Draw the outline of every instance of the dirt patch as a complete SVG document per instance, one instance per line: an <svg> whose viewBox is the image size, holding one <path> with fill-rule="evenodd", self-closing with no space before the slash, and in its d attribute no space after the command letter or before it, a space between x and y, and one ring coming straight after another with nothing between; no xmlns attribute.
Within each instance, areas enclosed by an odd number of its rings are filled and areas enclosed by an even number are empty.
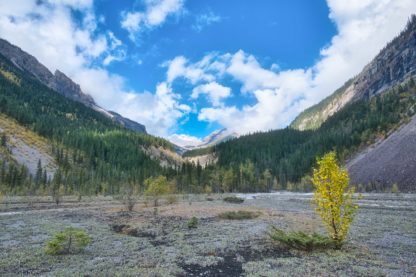
<svg viewBox="0 0 416 277"><path fill-rule="evenodd" d="M262 260L268 258L285 258L293 257L293 254L289 251L271 244L266 241L256 241L256 245L261 247L254 248L249 245L253 243L253 241L242 244L246 246L241 246L235 251L225 252L217 256L218 262L211 265L205 266L198 264L188 264L182 261L177 264L186 272L176 275L181 277L186 276L226 277L242 276L244 272L243 268L243 264L249 262ZM213 253L209 253L209 255L213 255Z"/></svg>

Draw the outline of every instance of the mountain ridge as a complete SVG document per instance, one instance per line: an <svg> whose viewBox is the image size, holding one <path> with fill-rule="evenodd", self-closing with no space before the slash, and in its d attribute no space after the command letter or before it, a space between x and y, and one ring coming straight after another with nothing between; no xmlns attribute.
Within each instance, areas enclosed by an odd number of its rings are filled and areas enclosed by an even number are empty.
<svg viewBox="0 0 416 277"><path fill-rule="evenodd" d="M0 54L12 62L17 67L22 70L29 72L31 74L42 83L48 87L70 99L81 103L88 107L93 109L101 113L105 116L111 119L130 130L138 132L146 133L146 129L145 126L122 116L117 113L109 111L97 105L93 97L83 92L79 84L75 83L72 79L59 70L55 70L54 74L34 57L17 46L12 44L4 39L0 38Z"/></svg>
<svg viewBox="0 0 416 277"><path fill-rule="evenodd" d="M290 127L301 130L314 129L318 127L329 117L341 109L348 103L357 101L363 99L368 99L395 85L403 82L411 76L416 74L416 37L416 15L412 15L409 20L404 30L384 47L362 70L358 75L350 80L340 88L323 100L302 112L291 122Z"/></svg>

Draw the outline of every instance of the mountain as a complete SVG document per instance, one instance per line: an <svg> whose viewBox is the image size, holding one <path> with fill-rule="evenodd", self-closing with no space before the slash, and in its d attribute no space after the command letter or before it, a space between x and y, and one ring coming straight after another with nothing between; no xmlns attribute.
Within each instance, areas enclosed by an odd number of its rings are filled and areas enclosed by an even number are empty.
<svg viewBox="0 0 416 277"><path fill-rule="evenodd" d="M250 134L210 147L188 151L183 155L189 159L197 160L201 157L209 157L214 164L206 169L216 168L214 175L219 180L231 180L226 189L245 191L267 191L273 188L304 191L312 188L309 179L317 158L332 150L337 152L340 162L349 168L351 175L351 182L359 187L363 191L387 191L396 182L401 191L416 191L416 169L414 131L416 108L416 19L414 15L403 32L384 48L363 70L358 76L348 81L332 95L317 105L307 110L298 117L291 126L285 129Z"/></svg>
<svg viewBox="0 0 416 277"><path fill-rule="evenodd" d="M340 161L350 169L352 183L364 191L386 191L396 182L401 191L416 191L416 187L411 180L416 180L414 131L416 111L416 42L416 17L412 17L405 30L382 50L376 57L358 76L353 78L331 96L298 117L299 124L284 129L241 136L227 130L218 130L197 143L181 157L173 152L179 148L163 139L129 130L116 121L118 115L100 108L68 78L57 72L53 74L28 54L23 54L3 41L0 58L0 190L15 194L52 193L62 187L69 193L98 194L119 194L124 187L133 187L136 191L143 192L146 178L163 175L181 192L224 191L256 192L277 189L298 190L303 191L311 189L310 176L316 163L316 158L336 149Z"/></svg>
<svg viewBox="0 0 416 277"><path fill-rule="evenodd" d="M185 137L179 135L171 136L170 139L172 143L176 145L178 153L182 154L188 151L213 146L220 143L239 137L239 135L237 132L231 131L225 128L216 130L211 133L202 139L201 141L189 140L189 138L185 136Z"/></svg>
<svg viewBox="0 0 416 277"><path fill-rule="evenodd" d="M200 148L212 146L232 139L235 138L239 137L239 134L233 131L231 131L225 128L221 129L213 132L207 136L203 139L201 144L194 148Z"/></svg>
<svg viewBox="0 0 416 277"><path fill-rule="evenodd" d="M65 96L38 80L41 73L45 80L51 77L40 64L33 64L41 69L34 74L0 53L0 191L15 194L48 193L62 186L69 193L77 192L85 194L108 193L118 193L123 185L129 184L142 191L145 178L161 175L173 176L177 174L176 168L183 162L173 151L173 147L168 141L142 133L134 132L123 127L101 111L97 111L97 106L90 107L85 104ZM65 80L67 91L71 89L75 91L77 87L59 74L57 80ZM63 84L62 81L56 83Z"/></svg>
<svg viewBox="0 0 416 277"><path fill-rule="evenodd" d="M80 85L74 82L62 72L58 70L53 74L42 64L34 57L21 49L5 40L0 38L0 54L9 60L17 67L22 70L29 72L31 74L43 84L55 91L70 99L81 103L101 113L105 116L113 120L128 129L138 132L146 133L146 129L143 125L126 118L114 112L110 112L97 105L92 97L82 91Z"/></svg>
<svg viewBox="0 0 416 277"><path fill-rule="evenodd" d="M414 14L410 19L406 28L384 48L380 52L356 77L350 80L333 94L328 97L316 105L309 108L303 112L292 122L291 127L301 130L312 129L316 129L329 117L341 109L349 103L361 100L367 100L394 86L403 82L416 73L416 17Z"/></svg>

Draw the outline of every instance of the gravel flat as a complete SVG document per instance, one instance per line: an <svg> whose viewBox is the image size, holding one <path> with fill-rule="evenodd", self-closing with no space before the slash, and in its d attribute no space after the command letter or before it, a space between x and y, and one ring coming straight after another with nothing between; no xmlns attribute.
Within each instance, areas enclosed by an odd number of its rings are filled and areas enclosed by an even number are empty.
<svg viewBox="0 0 416 277"><path fill-rule="evenodd" d="M79 203L70 198L57 208L46 200L36 199L30 208L20 198L12 199L0 214L0 276L225 276L416 276L416 194L367 194L359 201L360 209L351 229L349 240L342 250L331 250L308 253L287 249L270 241L266 236L271 224L287 230L296 230L325 232L310 206L311 194L285 193L269 194L248 194L238 195L247 199L241 204L231 204L223 202L220 195L212 195L213 201L207 201L205 196L179 197L178 202L170 205L164 203L158 208L156 216L153 207L147 207L143 201L137 204L133 212L126 212L120 203L110 198L85 198ZM82 253L74 255L49 256L44 253L45 242L56 232L69 226L84 228L91 236L92 242ZM217 215L222 211L246 210L260 213L260 217L250 220L221 220ZM199 218L197 229L188 229L187 222L192 215Z"/></svg>

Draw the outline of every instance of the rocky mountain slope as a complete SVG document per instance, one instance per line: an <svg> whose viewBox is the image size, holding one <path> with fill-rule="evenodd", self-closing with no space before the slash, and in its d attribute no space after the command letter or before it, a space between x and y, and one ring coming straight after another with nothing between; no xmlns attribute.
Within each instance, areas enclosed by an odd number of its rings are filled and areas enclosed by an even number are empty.
<svg viewBox="0 0 416 277"><path fill-rule="evenodd" d="M201 144L196 147L198 148L207 147L218 144L222 142L228 141L228 140L239 137L239 133L224 128L213 132L204 138Z"/></svg>
<svg viewBox="0 0 416 277"><path fill-rule="evenodd" d="M48 140L38 135L32 131L20 125L15 121L0 113L0 134L6 138L6 142L2 150L7 150L5 151L1 151L0 159L9 163L12 161L20 165L24 165L32 176L35 176L39 160L46 171L48 177L52 177L58 167L51 151L50 144Z"/></svg>
<svg viewBox="0 0 416 277"><path fill-rule="evenodd" d="M416 115L411 120L411 121L400 128L384 140L380 141L361 152L347 163L347 167L349 171L352 184L362 184L373 188L373 190L379 190L390 187L394 184L398 184L402 191L414 190L416 186Z"/></svg>
<svg viewBox="0 0 416 277"><path fill-rule="evenodd" d="M5 40L0 38L0 54L12 62L16 67L29 73L36 77L39 81L53 90L58 92L68 98L81 103L88 107L92 108L118 123L128 129L138 132L146 133L145 126L129 119L125 118L114 112L108 111L97 105L92 97L82 91L80 85L74 82L62 72L58 70L53 74L42 64L34 57L21 49Z"/></svg>
<svg viewBox="0 0 416 277"><path fill-rule="evenodd" d="M355 101L368 99L404 81L410 77L416 75L416 16L413 15L404 31L394 39L363 69L361 73L347 83L333 94L316 105L311 107L303 112L292 122L291 127L301 130L311 129L315 129L321 125L326 119L338 111L347 104Z"/></svg>

